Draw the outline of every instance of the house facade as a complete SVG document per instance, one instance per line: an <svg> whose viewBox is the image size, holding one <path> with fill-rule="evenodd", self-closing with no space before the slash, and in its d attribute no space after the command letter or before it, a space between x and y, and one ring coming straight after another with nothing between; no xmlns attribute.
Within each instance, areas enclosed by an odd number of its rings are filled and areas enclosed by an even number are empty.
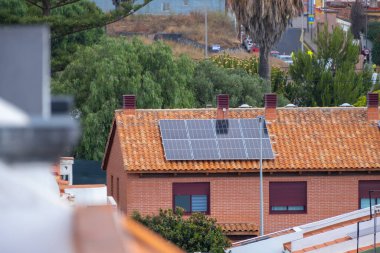
<svg viewBox="0 0 380 253"><path fill-rule="evenodd" d="M192 12L203 12L206 8L210 12L220 12L225 13L225 4L226 6L225 0L156 0L151 2L136 12L138 14L164 15L183 14L188 14ZM135 3L140 4L145 1L140 0Z"/></svg>
<svg viewBox="0 0 380 253"><path fill-rule="evenodd" d="M171 109L145 110L135 109L135 96L124 96L124 108L116 111L103 162L103 168L107 173L108 194L113 196L122 211L128 215L136 210L143 214L157 213L160 208L166 209L180 206L188 212L203 212L217 219L228 235L235 240L258 234L260 221L259 158L235 159L219 157L211 158L213 147L208 143L197 149L194 139L187 140L193 145L190 151L177 140L181 134L182 128L178 126L185 122L187 134L191 131L189 124L193 120L229 123L228 135L234 133L234 122L244 123L256 120L259 116L265 116L264 135L270 142L262 141L263 158L264 233L269 233L297 225L319 220L369 206L368 189L380 189L380 132L378 124L379 114L377 95L369 94L368 108L341 107L331 108L318 108L276 107L276 94L265 94L265 108L229 108L227 103L218 96L218 108L194 109ZM225 138L216 140L219 145L225 140L230 146L228 150L233 157L240 148L234 140ZM163 123L170 120L176 124L166 130ZM260 151L255 145L251 150L246 147L245 152ZM208 130L203 127L200 133L205 134ZM273 157L267 156L265 152L273 152ZM187 152L191 152L191 156L186 158ZM167 140L168 132L171 139ZM220 148L219 153L225 152Z"/></svg>

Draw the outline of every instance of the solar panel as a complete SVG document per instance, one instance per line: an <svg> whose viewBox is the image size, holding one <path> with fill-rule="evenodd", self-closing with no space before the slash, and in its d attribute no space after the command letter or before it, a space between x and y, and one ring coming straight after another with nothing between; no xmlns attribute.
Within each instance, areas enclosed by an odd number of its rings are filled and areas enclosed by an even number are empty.
<svg viewBox="0 0 380 253"><path fill-rule="evenodd" d="M165 155L167 160L193 160L191 149L188 140L181 140L175 139L173 140L169 139L165 139L167 140L163 140L164 149L165 151Z"/></svg>
<svg viewBox="0 0 380 253"><path fill-rule="evenodd" d="M227 160L232 160L230 159L238 160L242 160L247 159L247 156L246 149L244 146L243 139L218 139L218 141L221 157L222 157Z"/></svg>
<svg viewBox="0 0 380 253"><path fill-rule="evenodd" d="M261 136L262 140L260 144L259 119L254 118L250 119L225 119L221 120L209 119L202 119L196 120L192 119L182 120L160 120L159 123L165 154L166 160L251 160L260 158L260 150L263 159L274 159L273 151L271 145L269 135L264 120L263 128Z"/></svg>
<svg viewBox="0 0 380 253"><path fill-rule="evenodd" d="M193 151L194 159L195 160L219 160L220 156L216 140L215 139L206 139L202 140L196 139L198 140L192 139L191 142L191 146Z"/></svg>
<svg viewBox="0 0 380 253"><path fill-rule="evenodd" d="M238 120L215 120L215 124L214 122L217 137L218 139L221 138L240 138L244 137L242 135L240 124Z"/></svg>

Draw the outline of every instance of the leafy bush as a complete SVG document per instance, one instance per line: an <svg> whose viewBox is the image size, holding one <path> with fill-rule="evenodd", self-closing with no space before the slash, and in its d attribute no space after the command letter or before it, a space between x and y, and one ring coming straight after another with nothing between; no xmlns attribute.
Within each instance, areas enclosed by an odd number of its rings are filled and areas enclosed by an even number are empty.
<svg viewBox="0 0 380 253"><path fill-rule="evenodd" d="M356 107L363 107L367 106L367 104L366 95L360 97L359 98L355 104L352 104ZM380 90L376 90L378 91L374 91L374 93L378 93L379 95L379 99L380 97Z"/></svg>
<svg viewBox="0 0 380 253"><path fill-rule="evenodd" d="M251 75L258 75L258 58L253 56L247 59L242 59L235 57L229 55L225 53L211 57L212 62L213 62L219 66L229 69L242 69ZM272 67L271 72L271 79L272 91L278 93L282 93L287 81L287 74L278 67Z"/></svg>
<svg viewBox="0 0 380 253"><path fill-rule="evenodd" d="M237 107L242 104L248 104L252 106L262 106L264 93L271 91L266 81L262 79L257 75L250 75L242 69L238 68L237 69L220 67L209 61L201 61L196 67L194 71L194 76L190 85L196 99L196 107L204 107L208 104L216 104L216 94L230 94L230 107Z"/></svg>
<svg viewBox="0 0 380 253"><path fill-rule="evenodd" d="M357 63L359 51L358 46L353 43L353 37L351 33L346 34L342 29L338 27L334 28L333 33L329 33L326 26L319 34L316 41L318 48L317 53L311 56L306 53L299 52L295 54L293 63L290 67L289 72L294 81L285 87L285 94L289 100L296 104L304 106L336 106L345 103L354 103L358 97L366 93L369 89L371 85L371 70L366 68L358 74L355 70L355 64Z"/></svg>
<svg viewBox="0 0 380 253"><path fill-rule="evenodd" d="M178 208L175 213L171 210L160 210L158 215L142 217L137 211L132 216L132 218L146 226L166 239L172 242L187 252L201 252L224 253L224 248L230 246L228 239L224 236L220 227L216 224L216 220L208 217L201 213L194 213L188 218L183 218L183 209Z"/></svg>

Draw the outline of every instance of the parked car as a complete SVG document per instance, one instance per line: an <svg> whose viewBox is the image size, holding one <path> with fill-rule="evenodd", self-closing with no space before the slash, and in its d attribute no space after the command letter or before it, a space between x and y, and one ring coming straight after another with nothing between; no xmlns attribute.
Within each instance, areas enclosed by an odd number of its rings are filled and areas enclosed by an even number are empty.
<svg viewBox="0 0 380 253"><path fill-rule="evenodd" d="M212 44L210 48L211 53L212 52L215 52L216 53L221 51L221 46L218 44Z"/></svg>
<svg viewBox="0 0 380 253"><path fill-rule="evenodd" d="M293 61L291 55L278 55L277 58L285 62L285 63L292 64L293 64Z"/></svg>
<svg viewBox="0 0 380 253"><path fill-rule="evenodd" d="M260 50L259 46L255 43L253 43L253 44L250 51L253 52L260 52Z"/></svg>
<svg viewBox="0 0 380 253"><path fill-rule="evenodd" d="M275 50L271 50L273 51L270 51L270 56L274 57L278 57L276 56L280 55L280 52Z"/></svg>

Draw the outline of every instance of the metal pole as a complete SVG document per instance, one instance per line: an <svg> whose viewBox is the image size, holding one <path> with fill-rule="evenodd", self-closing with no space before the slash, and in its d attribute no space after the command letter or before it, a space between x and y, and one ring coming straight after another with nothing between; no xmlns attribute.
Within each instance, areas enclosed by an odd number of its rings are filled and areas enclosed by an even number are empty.
<svg viewBox="0 0 380 253"><path fill-rule="evenodd" d="M208 27L207 20L207 7L206 5L205 12L205 58L208 58L208 33L207 29L208 31L207 25Z"/></svg>
<svg viewBox="0 0 380 253"><path fill-rule="evenodd" d="M369 192L370 204L370 219L372 219L372 200L371 193L374 192L370 190Z"/></svg>
<svg viewBox="0 0 380 253"><path fill-rule="evenodd" d="M376 224L377 226L376 221L376 217L377 215L375 210L374 213L374 253L376 253L376 229L377 231Z"/></svg>
<svg viewBox="0 0 380 253"><path fill-rule="evenodd" d="M357 222L357 251L355 252L359 253L359 226L360 222L361 221Z"/></svg>
<svg viewBox="0 0 380 253"><path fill-rule="evenodd" d="M303 53L304 51L304 13L302 13L301 20L301 49Z"/></svg>
<svg viewBox="0 0 380 253"><path fill-rule="evenodd" d="M260 147L260 235L263 236L264 234L264 217L263 198L263 180L262 161L262 136L263 126L262 128L263 121L263 117L259 117L259 129Z"/></svg>
<svg viewBox="0 0 380 253"><path fill-rule="evenodd" d="M367 41L367 37L368 25L368 4L367 2L366 11L366 36L365 34L366 40L366 48L368 49Z"/></svg>

